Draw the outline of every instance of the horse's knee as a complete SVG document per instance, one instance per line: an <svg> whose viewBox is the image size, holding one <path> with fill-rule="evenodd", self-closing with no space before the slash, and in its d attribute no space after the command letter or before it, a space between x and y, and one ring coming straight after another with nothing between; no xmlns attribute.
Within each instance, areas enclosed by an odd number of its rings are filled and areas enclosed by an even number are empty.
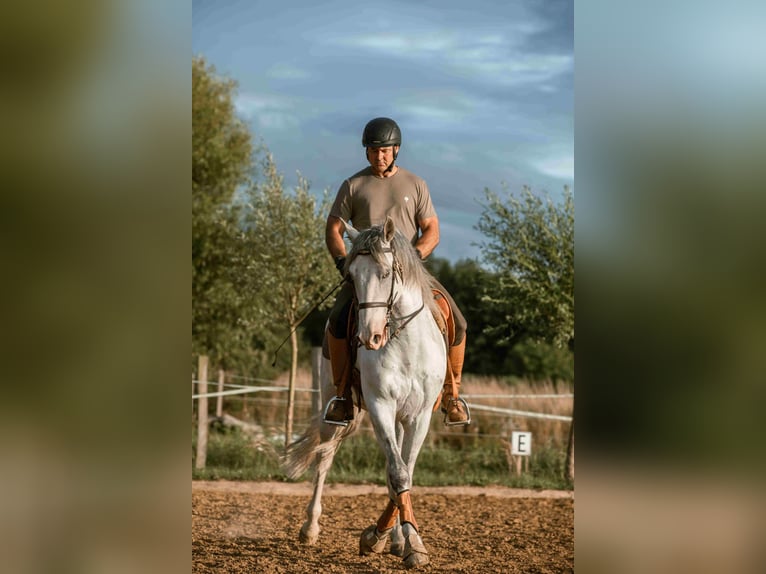
<svg viewBox="0 0 766 574"><path fill-rule="evenodd" d="M402 492L411 488L409 474L406 468L404 467L397 469L391 469L389 472L389 479L392 490L397 494Z"/></svg>

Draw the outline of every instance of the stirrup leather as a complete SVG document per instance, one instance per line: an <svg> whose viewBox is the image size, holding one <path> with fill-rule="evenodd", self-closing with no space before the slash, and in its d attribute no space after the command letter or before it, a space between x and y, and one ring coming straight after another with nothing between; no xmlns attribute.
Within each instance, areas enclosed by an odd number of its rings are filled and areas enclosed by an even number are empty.
<svg viewBox="0 0 766 574"><path fill-rule="evenodd" d="M331 406L336 402L345 403L346 399L343 397L339 397L335 396L327 404L324 411L323 415L323 419L325 423L344 427L348 426L349 422L348 420L339 421L329 420L327 419L327 415L330 410ZM345 404L343 407L345 412Z"/></svg>
<svg viewBox="0 0 766 574"><path fill-rule="evenodd" d="M446 410L442 409L444 413L444 424L447 426L462 426L469 425L472 421L471 417L470 410L466 401L460 397L455 398L450 398L448 402L460 402L463 406L465 412L467 416L467 420L461 421L452 422L448 420L448 414Z"/></svg>

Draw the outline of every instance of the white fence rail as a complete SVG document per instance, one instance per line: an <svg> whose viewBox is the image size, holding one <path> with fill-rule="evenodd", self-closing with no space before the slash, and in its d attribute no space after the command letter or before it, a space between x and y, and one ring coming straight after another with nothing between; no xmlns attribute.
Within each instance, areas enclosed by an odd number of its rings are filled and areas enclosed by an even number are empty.
<svg viewBox="0 0 766 574"><path fill-rule="evenodd" d="M246 395L254 393L280 393L289 391L288 387L274 385L274 381L228 374L227 377L246 381L267 383L263 385L224 383L225 376L223 371L218 370L217 392L208 392L208 382L207 378L208 364L207 357L201 356L199 360L198 369L199 380L192 380L192 385L198 392L192 392L192 400L198 402L197 419L197 449L195 463L195 469L205 469L208 431L208 398L217 398L216 415L221 418L223 397L227 396ZM518 394L489 394L467 393L460 396L465 399L470 399L469 406L472 411L491 413L495 415L509 417L520 417L567 422L573 422L573 416L544 413L500 407L473 402L478 399L508 400L521 399L573 399L574 393ZM311 393L311 411L317 413L321 407L320 402L319 379L321 348L312 349L312 388L293 388L294 392ZM567 459L568 476L573 479L573 455L574 437L572 424L570 429ZM288 423L285 438L292 433L292 394L288 406ZM272 403L276 399L260 399Z"/></svg>
<svg viewBox="0 0 766 574"><path fill-rule="evenodd" d="M505 414L511 416L515 416L553 420L566 421L568 422L572 420L572 416L539 413L510 409L506 409L498 407L475 404L476 403L468 403L471 410L491 412L501 414Z"/></svg>
<svg viewBox="0 0 766 574"><path fill-rule="evenodd" d="M521 417L563 421L568 422L572 421L572 416L541 413L511 409L479 404L474 402L468 402L469 408L476 411L482 411ZM225 384L226 387L233 387L231 390L193 394L192 399L208 398L228 396L262 392L287 392L289 388L282 386L257 386L230 384ZM479 399L483 398L502 399L540 399L563 398L573 398L574 394L570 393L554 394L466 394L460 395L465 399ZM319 393L318 389L296 388L294 392ZM194 385L201 382L193 380Z"/></svg>

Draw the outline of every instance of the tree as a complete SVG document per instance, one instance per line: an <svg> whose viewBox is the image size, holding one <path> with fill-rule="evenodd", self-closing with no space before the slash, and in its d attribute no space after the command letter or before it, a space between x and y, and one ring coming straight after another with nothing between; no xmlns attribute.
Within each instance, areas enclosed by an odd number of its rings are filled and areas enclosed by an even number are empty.
<svg viewBox="0 0 766 574"><path fill-rule="evenodd" d="M234 81L216 76L215 71L202 57L192 59L192 351L196 354L209 354L220 363L238 346L242 346L245 336L238 324L240 313L240 299L231 278L231 264L237 229L236 212L231 209L231 200L237 188L246 184L252 171L253 147L250 134L246 126L236 115L232 98L236 85Z"/></svg>
<svg viewBox="0 0 766 574"><path fill-rule="evenodd" d="M509 372L505 365L507 353L514 341L497 342L495 338L488 335L489 328L493 325L494 317L492 306L483 297L493 279L493 275L485 270L473 259L460 260L453 266L445 259L430 257L425 264L429 270L450 293L468 323L465 360L464 368L466 372L485 375L492 374L505 374Z"/></svg>
<svg viewBox="0 0 766 574"><path fill-rule="evenodd" d="M292 434L292 418L298 355L298 336L296 329L306 312L338 282L337 272L324 246L324 229L330 203L326 192L318 206L316 199L309 191L309 182L299 174L297 186L292 193L285 191L282 177L270 153L264 161L263 170L265 181L248 189L244 207L240 253L245 271L242 281L243 288L255 289L253 296L259 299L260 304L252 306L251 320L260 323L261 329L290 333L291 354L285 440L288 445Z"/></svg>
<svg viewBox="0 0 766 574"><path fill-rule="evenodd" d="M237 187L245 183L252 167L252 157L253 147L250 133L245 125L236 115L233 99L236 82L216 75L214 67L207 64L201 56L192 59L192 191L196 209L195 214L204 214L209 207L229 204Z"/></svg>
<svg viewBox="0 0 766 574"><path fill-rule="evenodd" d="M531 190L525 186L521 200L508 194L506 203L489 190L485 189L486 204L477 226L480 231L493 240L480 245L485 260L498 272L498 280L488 297L504 318L506 338L511 336L516 323L534 339L572 348L574 344L574 210L573 197L569 187L564 187L564 203L558 206L548 198L544 200L532 194ZM574 418L571 425L565 467L565 477L574 479Z"/></svg>
<svg viewBox="0 0 766 574"><path fill-rule="evenodd" d="M572 193L568 187L564 187L564 200L562 204L538 197L525 186L521 199L508 194L505 202L489 189L485 189L486 203L476 228L491 240L479 244L484 260L496 274L496 280L488 290L487 299L502 319L495 331L501 340L507 340L521 330L533 339L561 346L574 346L574 207Z"/></svg>

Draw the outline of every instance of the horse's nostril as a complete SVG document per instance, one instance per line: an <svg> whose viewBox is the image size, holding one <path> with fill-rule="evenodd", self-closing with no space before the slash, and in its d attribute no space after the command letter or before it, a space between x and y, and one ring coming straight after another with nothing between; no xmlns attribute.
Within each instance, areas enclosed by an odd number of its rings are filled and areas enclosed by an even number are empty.
<svg viewBox="0 0 766 574"><path fill-rule="evenodd" d="M381 336L378 334L377 334L373 336L372 340L373 344L377 345L379 344L381 340Z"/></svg>

